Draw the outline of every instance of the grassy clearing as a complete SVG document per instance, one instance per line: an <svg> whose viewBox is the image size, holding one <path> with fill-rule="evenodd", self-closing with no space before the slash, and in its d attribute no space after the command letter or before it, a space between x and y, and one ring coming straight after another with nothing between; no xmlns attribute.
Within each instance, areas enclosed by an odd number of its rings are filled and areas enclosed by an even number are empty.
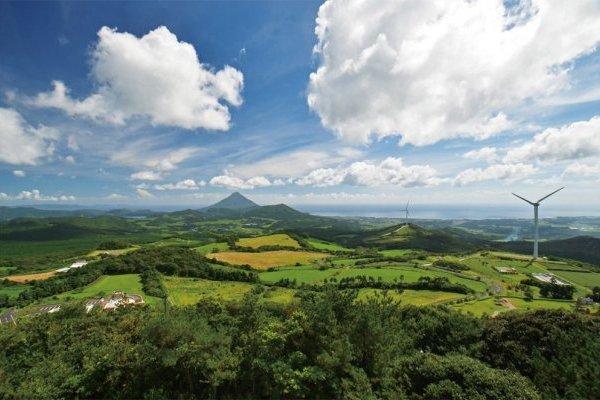
<svg viewBox="0 0 600 400"><path fill-rule="evenodd" d="M355 258L357 259L349 258L338 258L340 259L336 259L332 260L332 264L336 266L353 266L357 263L355 262L361 261L368 260L368 258Z"/></svg>
<svg viewBox="0 0 600 400"><path fill-rule="evenodd" d="M507 300L510 301L517 311L524 311L542 309L572 309L574 303L572 301L564 300L542 299L536 299L531 301L527 301L522 298L512 297L506 297ZM486 298L486 299L452 305L452 307L463 312L468 312L478 316L485 314L493 314L496 312L505 312L511 310L507 307L497 304L495 298Z"/></svg>
<svg viewBox="0 0 600 400"><path fill-rule="evenodd" d="M409 290L404 290L401 294L391 290L386 293L395 300L399 300L404 305L408 304L412 305L423 306L430 305L447 301L459 299L465 297L462 295L457 293L453 293L425 290L421 291ZM383 291L376 289L360 289L358 297L359 300L364 300L374 296Z"/></svg>
<svg viewBox="0 0 600 400"><path fill-rule="evenodd" d="M391 250L385 250L379 251L379 253L386 257L393 257L404 256L406 255L414 252L414 250L408 249L393 249Z"/></svg>
<svg viewBox="0 0 600 400"><path fill-rule="evenodd" d="M71 291L63 293L57 296L59 300L67 300L67 298L76 299L82 299L98 297L109 295L116 291L122 291L129 294L135 294L142 295L145 301L150 304L159 304L160 299L150 296L146 296L143 292L139 274L124 274L122 275L106 275L101 277L90 285Z"/></svg>
<svg viewBox="0 0 600 400"><path fill-rule="evenodd" d="M200 246L201 242L197 240L193 240L177 238L170 238L166 239L163 239L155 242L149 243L145 246L150 247L159 247L172 246L193 247Z"/></svg>
<svg viewBox="0 0 600 400"><path fill-rule="evenodd" d="M236 245L243 247L248 247L256 249L262 246L283 246L287 247L300 248L299 243L288 235L286 234L273 234L269 235L249 238L242 238L236 241Z"/></svg>
<svg viewBox="0 0 600 400"><path fill-rule="evenodd" d="M310 244L309 245L316 249L330 251L342 251L351 252L355 250L353 249L344 247L335 243L328 242L317 239L309 239L306 241Z"/></svg>
<svg viewBox="0 0 600 400"><path fill-rule="evenodd" d="M87 254L88 257L95 257L104 254L113 256L117 256L129 253L129 252L134 251L140 248L139 246L132 246L130 247L121 249L107 250L94 250Z"/></svg>
<svg viewBox="0 0 600 400"><path fill-rule="evenodd" d="M484 314L488 314L490 315L496 312L501 312L508 311L508 308L497 304L496 303L494 298L488 298L481 300L477 300L450 306L455 309L466 313L470 313L476 316L481 316Z"/></svg>
<svg viewBox="0 0 600 400"><path fill-rule="evenodd" d="M600 286L600 273L592 272L563 271L553 270L551 272L560 278L563 278L572 283L586 287L591 289L596 286Z"/></svg>
<svg viewBox="0 0 600 400"><path fill-rule="evenodd" d="M44 272L22 275L11 275L4 278L17 283L24 283L28 282L41 280L45 280L57 274L57 271L48 271Z"/></svg>
<svg viewBox="0 0 600 400"><path fill-rule="evenodd" d="M282 250L280 251L271 251L255 253L247 252L227 252L211 253L206 255L207 258L211 258L229 263L235 265L249 265L254 268L260 270L278 266L292 265L297 263L304 264L327 257L327 254L311 252L291 251Z"/></svg>
<svg viewBox="0 0 600 400"><path fill-rule="evenodd" d="M392 266L394 267L370 268L333 268L324 270L312 269L281 269L274 271L263 272L259 276L262 281L267 282L275 282L281 279L287 278L291 280L295 279L298 284L305 283L320 283L325 279L336 278L338 281L343 278L350 277L355 277L360 275L371 276L376 279L380 278L385 282L393 282L394 278L399 280L402 275L404 278L404 282L416 282L421 276L440 277L447 277L451 282L462 284L476 291L482 292L486 289L485 283L455 276L453 274L440 271L427 270L405 266Z"/></svg>
<svg viewBox="0 0 600 400"><path fill-rule="evenodd" d="M226 301L240 301L255 285L249 283L225 281L214 281L192 278L170 277L165 277L164 282L169 294L169 300L173 305L180 306L184 306L196 304L200 300L206 298L215 298ZM294 291L290 289L278 288L267 288L263 294L264 301L279 303L290 303L293 299Z"/></svg>
<svg viewBox="0 0 600 400"><path fill-rule="evenodd" d="M572 301L566 300L544 299L536 299L532 301L527 301L522 298L515 298L511 297L507 299L519 310L526 311L526 310L549 309L572 309L574 304Z"/></svg>
<svg viewBox="0 0 600 400"><path fill-rule="evenodd" d="M0 288L0 295L5 295L9 297L10 298L17 298L20 293L28 288L28 286L26 285L16 285L12 286L8 286Z"/></svg>
<svg viewBox="0 0 600 400"><path fill-rule="evenodd" d="M205 255L210 253L214 253L229 250L229 245L225 242L218 242L216 243L212 243L204 245L194 248L194 250L198 251L201 255Z"/></svg>

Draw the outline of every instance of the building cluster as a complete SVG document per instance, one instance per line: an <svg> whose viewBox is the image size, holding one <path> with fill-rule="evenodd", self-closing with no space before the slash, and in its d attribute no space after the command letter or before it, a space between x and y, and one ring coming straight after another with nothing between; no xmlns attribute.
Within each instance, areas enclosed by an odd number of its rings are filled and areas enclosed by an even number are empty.
<svg viewBox="0 0 600 400"><path fill-rule="evenodd" d="M511 267L495 266L497 267L494 267L497 271L503 274L517 274L517 270L515 268Z"/></svg>
<svg viewBox="0 0 600 400"><path fill-rule="evenodd" d="M105 297L94 299L88 300L85 304L86 313L96 308L109 311L125 305L135 305L144 303L142 296L135 294L127 294L118 290L108 297L104 298Z"/></svg>
<svg viewBox="0 0 600 400"><path fill-rule="evenodd" d="M570 286L570 283L563 280L550 273L535 273L534 272L533 277L539 281L545 283L551 283L556 285L565 286Z"/></svg>

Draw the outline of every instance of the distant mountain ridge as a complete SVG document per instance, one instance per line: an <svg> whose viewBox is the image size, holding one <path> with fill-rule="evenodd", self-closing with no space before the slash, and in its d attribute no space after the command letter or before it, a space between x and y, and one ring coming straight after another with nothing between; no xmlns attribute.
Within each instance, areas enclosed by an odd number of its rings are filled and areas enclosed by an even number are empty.
<svg viewBox="0 0 600 400"><path fill-rule="evenodd" d="M217 209L240 210L261 207L238 192L235 192L227 197L215 203L200 210L201 211L205 211Z"/></svg>

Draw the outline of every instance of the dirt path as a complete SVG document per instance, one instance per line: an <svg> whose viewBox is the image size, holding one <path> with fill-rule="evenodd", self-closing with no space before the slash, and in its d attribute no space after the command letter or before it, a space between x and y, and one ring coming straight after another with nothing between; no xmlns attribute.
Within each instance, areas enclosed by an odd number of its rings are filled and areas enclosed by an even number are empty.
<svg viewBox="0 0 600 400"><path fill-rule="evenodd" d="M500 302L503 306L508 308L511 310L513 310L517 308L509 299L505 298L501 298L500 301Z"/></svg>

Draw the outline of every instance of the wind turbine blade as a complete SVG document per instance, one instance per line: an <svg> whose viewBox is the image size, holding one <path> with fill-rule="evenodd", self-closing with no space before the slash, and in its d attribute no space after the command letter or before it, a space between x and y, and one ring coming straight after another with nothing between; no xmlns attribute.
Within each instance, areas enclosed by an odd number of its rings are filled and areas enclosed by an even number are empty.
<svg viewBox="0 0 600 400"><path fill-rule="evenodd" d="M526 202L532 205L534 205L534 203L514 193L512 193L513 195Z"/></svg>
<svg viewBox="0 0 600 400"><path fill-rule="evenodd" d="M537 201L537 203L539 203L545 199L556 193L561 190L565 188L563 187L560 188L545 196Z"/></svg>

